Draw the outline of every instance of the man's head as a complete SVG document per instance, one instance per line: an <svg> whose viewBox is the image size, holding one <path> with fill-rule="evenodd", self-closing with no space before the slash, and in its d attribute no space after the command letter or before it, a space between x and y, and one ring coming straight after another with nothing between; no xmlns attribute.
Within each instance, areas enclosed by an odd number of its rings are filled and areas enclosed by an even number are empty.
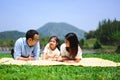
<svg viewBox="0 0 120 80"><path fill-rule="evenodd" d="M28 32L27 30L26 37L26 38L28 46L32 46L36 45L39 40L39 35L37 31L35 30L29 30Z"/></svg>

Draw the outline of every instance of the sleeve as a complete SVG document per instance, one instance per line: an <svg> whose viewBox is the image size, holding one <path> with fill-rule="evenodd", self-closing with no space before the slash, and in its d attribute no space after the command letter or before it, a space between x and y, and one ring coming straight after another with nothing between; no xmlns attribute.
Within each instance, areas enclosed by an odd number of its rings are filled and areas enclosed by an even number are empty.
<svg viewBox="0 0 120 80"><path fill-rule="evenodd" d="M49 42L45 47L43 51L43 55L45 53L47 53L49 46Z"/></svg>
<svg viewBox="0 0 120 80"><path fill-rule="evenodd" d="M14 59L16 60L20 57L22 52L21 53L22 45L22 44L20 40L17 40L14 46Z"/></svg>
<svg viewBox="0 0 120 80"><path fill-rule="evenodd" d="M60 50L59 52L58 47L55 52L56 52L55 57L59 57L60 55Z"/></svg>
<svg viewBox="0 0 120 80"><path fill-rule="evenodd" d="M82 51L79 45L78 47L78 52L76 58L78 58L82 59Z"/></svg>
<svg viewBox="0 0 120 80"><path fill-rule="evenodd" d="M66 56L65 53L65 45L63 43L60 47L60 50L61 56Z"/></svg>
<svg viewBox="0 0 120 80"><path fill-rule="evenodd" d="M39 59L40 50L40 46L39 41L35 46L33 53L34 59L37 60Z"/></svg>

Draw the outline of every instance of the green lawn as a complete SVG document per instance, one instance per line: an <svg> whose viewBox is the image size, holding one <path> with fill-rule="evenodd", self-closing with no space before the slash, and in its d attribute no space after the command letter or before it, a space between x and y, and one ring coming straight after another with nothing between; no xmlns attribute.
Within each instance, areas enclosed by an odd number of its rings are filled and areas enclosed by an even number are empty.
<svg viewBox="0 0 120 80"><path fill-rule="evenodd" d="M62 66L64 65L58 66L25 66L27 65L23 66L16 66L10 65L8 66L4 65L0 65L0 80L119 80L120 74L119 75L120 71L120 67L88 67L72 66Z"/></svg>
<svg viewBox="0 0 120 80"><path fill-rule="evenodd" d="M105 59L111 60L115 62L120 62L120 54L116 54L116 53L111 54L103 53L105 54L101 53L103 54L97 53L95 54L83 54L83 58L91 57L95 57Z"/></svg>
<svg viewBox="0 0 120 80"><path fill-rule="evenodd" d="M0 58L8 57L12 57L11 54L2 53L2 55L0 52Z"/></svg>
<svg viewBox="0 0 120 80"><path fill-rule="evenodd" d="M0 80L119 80L120 74L120 66L118 67L90 67L74 66L67 66L63 65L55 66L35 66L25 65L21 66L13 65L0 65ZM116 62L120 62L120 58L119 60L120 54L83 54L83 57L98 57L106 59L112 60ZM9 54L0 54L0 58L7 57L11 57L11 55Z"/></svg>

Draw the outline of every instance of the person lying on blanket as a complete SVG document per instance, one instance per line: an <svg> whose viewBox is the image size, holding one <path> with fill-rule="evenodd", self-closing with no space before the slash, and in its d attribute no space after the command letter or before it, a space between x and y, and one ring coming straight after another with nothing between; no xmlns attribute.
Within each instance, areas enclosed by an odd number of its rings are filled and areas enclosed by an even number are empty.
<svg viewBox="0 0 120 80"><path fill-rule="evenodd" d="M67 35L66 33L65 39L65 43L62 44L60 48L61 56L61 58L59 58L59 61L68 62L79 62L82 58L82 51L80 47L78 39L75 33L68 33Z"/></svg>
<svg viewBox="0 0 120 80"><path fill-rule="evenodd" d="M14 48L14 53L12 54L14 59L17 60L22 60L26 61L31 60L38 60L39 58L40 49L39 40L39 35L37 31L35 30L29 30L28 32L27 30L26 37L27 38L23 37L19 38L15 43Z"/></svg>
<svg viewBox="0 0 120 80"><path fill-rule="evenodd" d="M60 43L59 45L59 40L57 36L51 36L49 40L49 42L45 47L43 51L43 54L42 59L45 60L49 60L56 61L60 55L59 47Z"/></svg>

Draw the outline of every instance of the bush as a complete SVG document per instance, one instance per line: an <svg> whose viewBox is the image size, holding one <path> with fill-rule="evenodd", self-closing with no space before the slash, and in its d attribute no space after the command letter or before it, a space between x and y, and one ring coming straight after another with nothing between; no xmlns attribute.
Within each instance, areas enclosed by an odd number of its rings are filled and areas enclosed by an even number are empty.
<svg viewBox="0 0 120 80"><path fill-rule="evenodd" d="M120 53L120 46L118 46L115 52L118 53Z"/></svg>
<svg viewBox="0 0 120 80"><path fill-rule="evenodd" d="M83 48L84 44L84 39L82 39L78 42L80 42L80 47Z"/></svg>
<svg viewBox="0 0 120 80"><path fill-rule="evenodd" d="M89 47L88 43L85 43L83 48L86 49L90 49L90 45Z"/></svg>
<svg viewBox="0 0 120 80"><path fill-rule="evenodd" d="M97 39L96 42L94 44L93 49L100 49L101 47L101 45L99 41Z"/></svg>

